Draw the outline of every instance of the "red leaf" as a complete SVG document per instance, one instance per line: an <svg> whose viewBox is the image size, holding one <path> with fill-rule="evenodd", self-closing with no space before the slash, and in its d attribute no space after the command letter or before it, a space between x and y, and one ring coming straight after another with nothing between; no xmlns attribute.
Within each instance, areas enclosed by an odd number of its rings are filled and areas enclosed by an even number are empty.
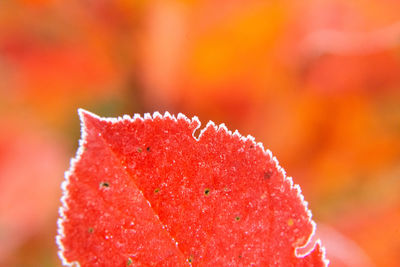
<svg viewBox="0 0 400 267"><path fill-rule="evenodd" d="M238 132L232 133L222 125L218 127L210 122L196 139L193 134L200 125L196 117L190 120L181 114L176 118L167 114L162 116L158 113L142 117L111 119L100 118L93 114L80 110L83 127L81 141L77 156L72 162L64 187L63 206L60 210L59 235L60 255L66 265L77 262L82 266L191 266L327 266L323 249L318 242L308 255L296 255L296 248L306 245L314 231L314 224L299 189L278 165L276 159L251 137L242 137Z"/></svg>

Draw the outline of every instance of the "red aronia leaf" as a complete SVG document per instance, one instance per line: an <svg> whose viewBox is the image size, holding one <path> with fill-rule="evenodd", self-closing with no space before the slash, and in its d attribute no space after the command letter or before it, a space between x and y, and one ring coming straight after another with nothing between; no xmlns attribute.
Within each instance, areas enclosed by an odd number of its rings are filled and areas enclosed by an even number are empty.
<svg viewBox="0 0 400 267"><path fill-rule="evenodd" d="M307 254L300 254L296 249L306 246L314 232L315 225L298 186L293 184L291 178L287 177L275 158L250 136L242 137L237 131L232 133L223 125L217 126L210 121L196 138L195 133L200 124L196 116L190 120L180 113L176 118L167 113L163 116L159 114L117 118L102 118L83 110L79 110L82 123L82 136L80 147L63 184L64 193L60 213L58 243L63 264L83 266L328 266L319 240Z"/></svg>

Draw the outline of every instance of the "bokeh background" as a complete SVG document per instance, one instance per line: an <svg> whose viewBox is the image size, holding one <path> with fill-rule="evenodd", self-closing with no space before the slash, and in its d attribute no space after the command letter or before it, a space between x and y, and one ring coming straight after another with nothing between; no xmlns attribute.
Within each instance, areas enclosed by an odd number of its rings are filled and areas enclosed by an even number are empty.
<svg viewBox="0 0 400 267"><path fill-rule="evenodd" d="M229 129L254 136L273 152L287 172L301 187L318 226L317 236L322 239L332 266L400 266L400 1L394 0L241 0L146 0L68 0L0 0L0 266L60 266L55 243L56 227L63 175L76 151L80 132L77 108L81 107L103 116L113 116L156 111L197 115L204 125L210 120L226 124Z"/></svg>

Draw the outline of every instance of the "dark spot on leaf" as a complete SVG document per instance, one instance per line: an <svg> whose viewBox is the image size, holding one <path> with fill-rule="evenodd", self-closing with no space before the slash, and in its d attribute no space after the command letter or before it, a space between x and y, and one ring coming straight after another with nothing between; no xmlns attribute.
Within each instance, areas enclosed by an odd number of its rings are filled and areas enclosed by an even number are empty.
<svg viewBox="0 0 400 267"><path fill-rule="evenodd" d="M271 177L273 173L270 171L265 171L263 177L265 178L263 179L267 179L271 178Z"/></svg>
<svg viewBox="0 0 400 267"><path fill-rule="evenodd" d="M111 185L107 182L105 181L100 183L100 187L107 188Z"/></svg>
<svg viewBox="0 0 400 267"><path fill-rule="evenodd" d="M150 147L148 147L145 149L149 152L150 151Z"/></svg>
<svg viewBox="0 0 400 267"><path fill-rule="evenodd" d="M248 148L253 149L254 147L254 145L250 145L250 147Z"/></svg>
<svg viewBox="0 0 400 267"><path fill-rule="evenodd" d="M143 150L139 147L138 149L137 147L137 152L141 153L142 151Z"/></svg>
<svg viewBox="0 0 400 267"><path fill-rule="evenodd" d="M126 265L129 266L131 265L133 261L132 260L131 258L128 258Z"/></svg>
<svg viewBox="0 0 400 267"><path fill-rule="evenodd" d="M204 193L207 197L210 193L210 189L207 188L204 190Z"/></svg>
<svg viewBox="0 0 400 267"><path fill-rule="evenodd" d="M240 219L239 215L238 217L237 215L235 218L235 221L239 221Z"/></svg>
<svg viewBox="0 0 400 267"><path fill-rule="evenodd" d="M93 233L94 232L94 228L90 227L88 230L89 233Z"/></svg>
<svg viewBox="0 0 400 267"><path fill-rule="evenodd" d="M242 255L239 255L238 258L242 258Z"/></svg>
<svg viewBox="0 0 400 267"><path fill-rule="evenodd" d="M160 190L161 189L157 188L154 190L154 193L158 193Z"/></svg>
<svg viewBox="0 0 400 267"><path fill-rule="evenodd" d="M193 256L191 256L188 258L188 262L191 263L193 262Z"/></svg>

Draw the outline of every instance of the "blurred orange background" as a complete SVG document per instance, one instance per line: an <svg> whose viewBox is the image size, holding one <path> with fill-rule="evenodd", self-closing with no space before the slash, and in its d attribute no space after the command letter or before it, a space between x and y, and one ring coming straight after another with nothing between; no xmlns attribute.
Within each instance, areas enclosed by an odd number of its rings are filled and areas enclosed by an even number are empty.
<svg viewBox="0 0 400 267"><path fill-rule="evenodd" d="M400 1L394 0L279 0L216 1L100 0L4 0L0 5L0 266L60 266L55 239L63 175L76 151L80 132L77 108L81 107L105 117L156 111L197 115L204 126L208 120L226 124L229 129L252 135L272 151L286 171L301 187L318 226L317 235L325 246L332 266L400 266Z"/></svg>

